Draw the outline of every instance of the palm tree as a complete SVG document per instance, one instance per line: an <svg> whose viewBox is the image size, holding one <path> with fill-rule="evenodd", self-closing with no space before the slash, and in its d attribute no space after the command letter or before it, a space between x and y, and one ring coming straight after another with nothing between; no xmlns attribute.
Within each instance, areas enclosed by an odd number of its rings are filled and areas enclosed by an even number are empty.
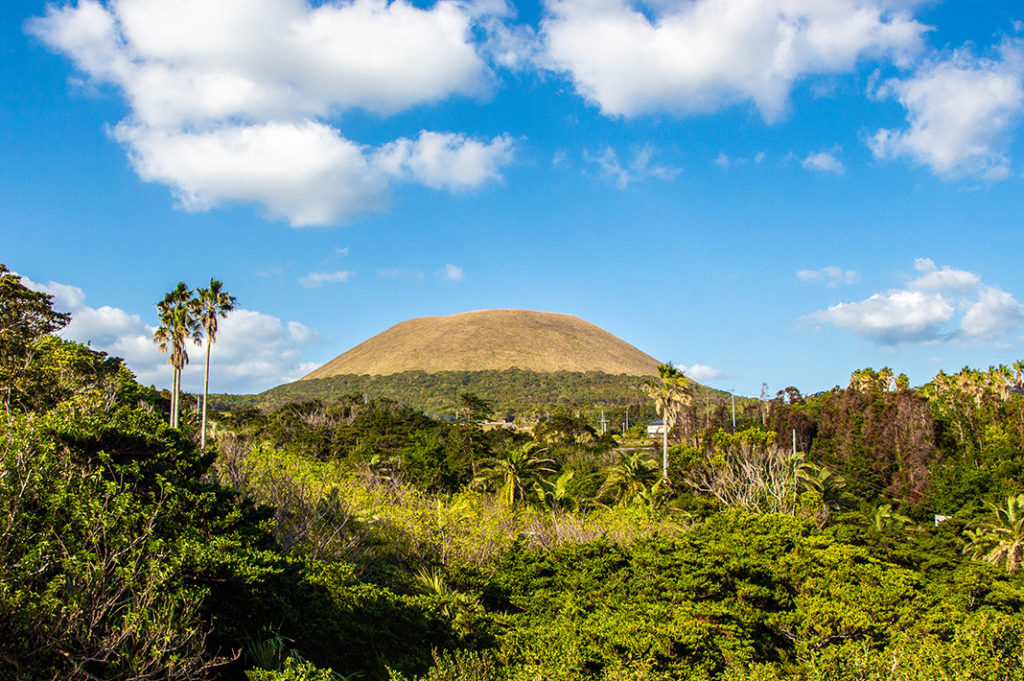
<svg viewBox="0 0 1024 681"><path fill-rule="evenodd" d="M542 478L544 474L554 473L553 460L535 456L540 450L536 443L530 442L511 448L503 458L495 459L479 473L473 484L496 486L500 502L511 508L519 501L525 499L528 484Z"/></svg>
<svg viewBox="0 0 1024 681"><path fill-rule="evenodd" d="M204 289L197 289L195 304L199 324L205 333L206 338L203 392L201 412L201 447L205 448L207 418L206 420L211 347L215 343L218 326L218 317L225 317L227 313L235 309L236 298L222 290L223 282L211 278L209 287Z"/></svg>
<svg viewBox="0 0 1024 681"><path fill-rule="evenodd" d="M1024 560L1024 494L1008 497L1005 507L997 507L992 504L988 504L996 516L984 522L976 529L966 531L969 541L964 549L964 553L971 552L975 559L981 559L994 565L1005 563L1007 572L1014 573Z"/></svg>
<svg viewBox="0 0 1024 681"><path fill-rule="evenodd" d="M575 475L575 470L566 470L555 480L540 479L535 482L534 489L541 502L551 510L568 508L574 510L579 510L579 504L573 495L570 484Z"/></svg>
<svg viewBox="0 0 1024 681"><path fill-rule="evenodd" d="M874 509L869 517L872 527L876 532L881 533L891 527L901 527L911 522L911 518L901 514L894 510L891 503L885 503L878 506Z"/></svg>
<svg viewBox="0 0 1024 681"><path fill-rule="evenodd" d="M684 407L689 405L692 399L687 388L687 380L684 374L670 363L658 366L659 378L659 383L647 383L644 387L644 391L654 400L657 411L662 416L663 434L662 479L668 480L668 432L681 413Z"/></svg>
<svg viewBox="0 0 1024 681"><path fill-rule="evenodd" d="M618 463L610 468L606 478L598 492L598 498L609 495L615 499L617 503L622 504L629 503L642 496L658 483L657 476L657 463L645 458L642 452L637 451L629 454L620 453Z"/></svg>
<svg viewBox="0 0 1024 681"><path fill-rule="evenodd" d="M157 304L160 321L160 325L154 334L154 342L158 344L161 353L169 355L168 361L173 367L170 423L172 427L179 427L179 398L181 371L188 362L188 356L185 347L187 339L199 340L199 328L194 312L192 292L182 281Z"/></svg>

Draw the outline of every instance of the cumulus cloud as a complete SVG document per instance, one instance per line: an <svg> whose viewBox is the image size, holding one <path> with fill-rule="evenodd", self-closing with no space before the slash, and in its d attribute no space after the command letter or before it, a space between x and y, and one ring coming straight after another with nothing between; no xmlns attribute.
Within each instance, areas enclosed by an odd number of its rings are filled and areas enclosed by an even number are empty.
<svg viewBox="0 0 1024 681"><path fill-rule="evenodd" d="M648 2L640 3L629 0L548 0L541 32L546 67L569 74L579 94L609 115L633 116L658 111L682 115L706 113L746 101L754 102L766 121L778 120L787 110L790 93L797 81L809 75L850 72L861 58L891 58L901 63L920 49L924 28L907 13L917 3L893 0L834 0L830 2L810 2L803 0L696 0L684 3Z"/></svg>
<svg viewBox="0 0 1024 681"><path fill-rule="evenodd" d="M221 321L215 344L212 349L211 382L217 392L256 392L298 379L316 368L316 363L302 361L302 347L320 340L319 333L297 322L282 322L279 318L253 310L237 309ZM183 386L191 391L202 390L202 365L201 360L183 372ZM206 349L198 345L195 356L199 358Z"/></svg>
<svg viewBox="0 0 1024 681"><path fill-rule="evenodd" d="M981 279L977 274L947 266L939 267L930 258L917 258L914 262L914 269L920 274L909 283L909 288L932 293L945 291L960 292L968 292L977 288L981 283Z"/></svg>
<svg viewBox="0 0 1024 681"><path fill-rule="evenodd" d="M1024 324L1024 307L1008 292L992 287L984 287L979 293L978 299L968 305L958 331L958 339L968 344L972 344L994 338L1001 338Z"/></svg>
<svg viewBox="0 0 1024 681"><path fill-rule="evenodd" d="M845 171L845 168L841 161L831 152L827 151L810 153L801 163L802 167L806 169L819 172L823 172L842 175Z"/></svg>
<svg viewBox="0 0 1024 681"><path fill-rule="evenodd" d="M441 133L422 131L417 140L401 139L386 145L376 153L375 164L385 172L396 177L415 180L430 187L460 190L475 187L488 180L501 178L499 168L512 160L514 142L509 136L500 136L488 142L472 140L461 134Z"/></svg>
<svg viewBox="0 0 1024 681"><path fill-rule="evenodd" d="M631 160L625 164L620 161L617 153L612 147L608 146L600 153L595 155L585 151L584 159L597 165L601 171L601 175L615 184L618 188L622 189L635 182L649 178L655 178L670 181L680 173L681 169L658 165L652 162L654 153L651 148L645 147L635 151Z"/></svg>
<svg viewBox="0 0 1024 681"><path fill-rule="evenodd" d="M311 4L303 0L123 0L105 3L83 0L76 5L50 6L44 16L29 21L28 30L50 46L69 55L79 69L96 80L120 87L136 115L147 124L163 127L233 118L270 118L328 114L333 109L359 107L388 114L455 94L477 94L486 90L490 71L477 52L472 38L473 18L467 5L442 1L426 10L404 1L364 0Z"/></svg>
<svg viewBox="0 0 1024 681"><path fill-rule="evenodd" d="M853 284L860 281L860 277L859 273L853 270L844 270L841 268L833 266L829 266L816 270L811 270L805 269L799 270L796 274L797 278L802 281L816 283L825 283L830 289L840 284Z"/></svg>
<svg viewBox="0 0 1024 681"><path fill-rule="evenodd" d="M383 175L372 168L360 146L340 136L337 131L323 124L307 121L302 123L277 123L231 126L200 132L173 131L121 124L114 129L114 137L127 145L133 167L142 179L169 185L185 210L203 211L225 202L256 202L262 204L271 216L288 219L293 226L325 224L345 215L379 208L383 205L386 186Z"/></svg>
<svg viewBox="0 0 1024 681"><path fill-rule="evenodd" d="M977 274L947 266L939 267L930 259L920 257L913 266L919 274L908 281L905 287L875 294L864 300L837 304L811 315L811 319L847 329L873 341L892 346L908 343L934 343L948 341L967 346L1001 343L1007 335L1024 325L1024 307L1009 292L984 284Z"/></svg>
<svg viewBox="0 0 1024 681"><path fill-rule="evenodd" d="M920 291L896 290L881 294L875 294L862 302L840 303L814 315L816 319L847 329L883 344L896 345L906 342L918 342L938 339L944 325L953 318L955 308L946 298L938 294L926 294Z"/></svg>
<svg viewBox="0 0 1024 681"><path fill-rule="evenodd" d="M700 364L695 364L688 366L680 366L679 369L688 377L701 383L717 379L723 377L722 371L708 365Z"/></svg>
<svg viewBox="0 0 1024 681"><path fill-rule="evenodd" d="M299 378L315 368L315 364L302 361L301 350L304 345L319 342L320 337L317 331L295 321L283 322L278 318L252 310L236 309L220 322L215 345L212 349L211 386L215 392L254 393ZM63 338L89 344L94 349L121 358L142 384L169 386L172 374L165 355L161 354L152 340L156 327L146 322L139 316L111 306L92 307L86 304L86 296L80 288L56 282L38 283L23 276L22 281L28 288L53 295L55 309L72 314L72 322L59 333ZM196 393L202 390L204 345L188 345L187 350L193 361L183 372L183 388Z"/></svg>
<svg viewBox="0 0 1024 681"><path fill-rule="evenodd" d="M121 0L105 3L82 0L76 5L48 7L46 15L29 21L27 29L53 50L66 54L92 83L113 85L130 106L130 115L114 127L111 135L124 146L139 177L169 186L185 210L206 210L225 202L255 203L294 225L329 224L386 205L387 187L396 177L438 188L466 189L500 177L499 168L512 160L512 142L506 135L480 141L460 135L423 132L416 141L401 139L375 150L348 139L323 120L356 107L384 115L458 95L477 95L486 91L493 76L477 50L474 33L479 24L498 21L509 12L504 2L457 3L443 0L424 10L404 1L362 0L311 5L304 0Z"/></svg>
<svg viewBox="0 0 1024 681"><path fill-rule="evenodd" d="M1008 40L1000 47L997 59L978 58L967 50L957 50L949 60L928 63L906 79L891 79L884 82L873 95L879 98L895 98L906 109L909 127L903 130L880 129L869 140L869 146L876 157L885 159L906 158L919 165L927 166L940 177L951 178L974 176L994 180L1004 179L1009 173L1009 161L1005 153L1011 126L1024 110L1024 41Z"/></svg>
<svg viewBox="0 0 1024 681"><path fill-rule="evenodd" d="M325 273L310 273L299 279L299 284L306 288L315 288L327 283L343 283L348 281L354 276L354 272L343 270Z"/></svg>
<svg viewBox="0 0 1024 681"><path fill-rule="evenodd" d="M439 273L439 275L442 280L456 282L460 282L464 280L465 276L461 267L448 263Z"/></svg>

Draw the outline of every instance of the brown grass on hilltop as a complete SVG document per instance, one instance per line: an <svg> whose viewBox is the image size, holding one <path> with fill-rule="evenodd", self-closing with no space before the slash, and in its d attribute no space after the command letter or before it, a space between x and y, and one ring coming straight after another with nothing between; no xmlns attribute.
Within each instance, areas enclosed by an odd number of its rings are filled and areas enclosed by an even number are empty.
<svg viewBox="0 0 1024 681"><path fill-rule="evenodd" d="M520 310L483 310L442 317L422 317L400 323L360 344L307 375L303 379L322 378L343 374L382 375L421 370L426 372L504 370L512 368L542 372L570 371L575 372L599 371L610 374L656 375L659 362L631 345L598 327L571 315Z"/></svg>

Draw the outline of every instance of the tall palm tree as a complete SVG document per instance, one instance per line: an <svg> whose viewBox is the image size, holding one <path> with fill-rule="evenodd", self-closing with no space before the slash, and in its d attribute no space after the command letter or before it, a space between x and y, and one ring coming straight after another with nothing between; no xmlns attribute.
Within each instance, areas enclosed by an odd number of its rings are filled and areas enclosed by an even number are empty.
<svg viewBox="0 0 1024 681"><path fill-rule="evenodd" d="M658 366L659 378L659 383L650 382L644 386L644 391L654 400L657 411L662 416L663 432L662 479L668 480L668 432L685 407L689 405L692 399L687 387L687 379L683 373L670 363Z"/></svg>
<svg viewBox="0 0 1024 681"><path fill-rule="evenodd" d="M168 423L173 427L179 427L179 397L182 368L189 362L185 343L190 338L196 342L199 337L199 327L195 315L195 309L192 300L193 293L182 281L157 304L160 321L160 325L154 334L154 342L158 344L161 353L169 354L168 362L172 365L173 371L171 405L171 412Z"/></svg>
<svg viewBox="0 0 1024 681"><path fill-rule="evenodd" d="M225 317L227 313L235 309L236 298L222 290L223 282L211 278L209 287L197 290L195 299L198 322L205 333L206 340L201 425L201 447L205 447L207 419L207 404L211 347L215 343L218 326L218 317Z"/></svg>
<svg viewBox="0 0 1024 681"><path fill-rule="evenodd" d="M981 524L977 529L965 531L970 542L964 547L964 553L971 552L975 559L981 559L994 565L1005 563L1007 572L1015 572L1024 560L1024 494L1007 497L1005 507L998 507L992 504L988 504L996 516Z"/></svg>

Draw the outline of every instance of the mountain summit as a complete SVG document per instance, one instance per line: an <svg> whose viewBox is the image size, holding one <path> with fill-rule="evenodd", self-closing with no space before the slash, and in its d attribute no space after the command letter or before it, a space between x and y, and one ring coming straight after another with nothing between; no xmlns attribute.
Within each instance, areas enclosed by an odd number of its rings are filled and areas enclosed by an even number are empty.
<svg viewBox="0 0 1024 681"><path fill-rule="evenodd" d="M386 375L417 370L427 372L504 370L514 368L538 372L582 372L595 371L609 374L656 375L659 362L626 342L590 323L571 315L521 310L482 310L441 317L421 317L400 323L358 345L305 376L302 380L342 375Z"/></svg>

